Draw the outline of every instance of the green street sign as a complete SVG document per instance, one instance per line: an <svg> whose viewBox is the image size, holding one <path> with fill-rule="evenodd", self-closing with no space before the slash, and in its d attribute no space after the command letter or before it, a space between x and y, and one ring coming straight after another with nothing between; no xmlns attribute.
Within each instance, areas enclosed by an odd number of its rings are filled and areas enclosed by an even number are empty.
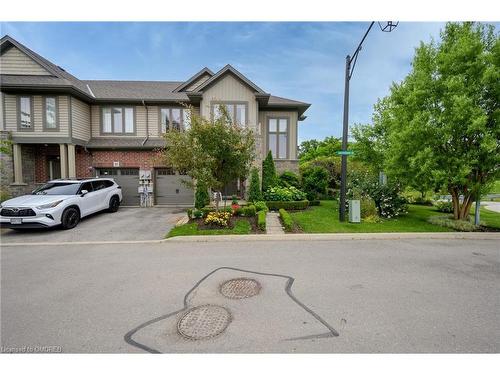
<svg viewBox="0 0 500 375"><path fill-rule="evenodd" d="M346 150L348 151L336 151L336 154L339 155L353 155L354 153L354 151Z"/></svg>

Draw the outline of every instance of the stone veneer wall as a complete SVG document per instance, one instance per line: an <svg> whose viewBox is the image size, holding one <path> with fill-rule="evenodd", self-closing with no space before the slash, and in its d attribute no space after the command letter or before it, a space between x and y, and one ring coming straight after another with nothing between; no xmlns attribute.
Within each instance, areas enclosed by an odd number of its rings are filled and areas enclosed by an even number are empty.
<svg viewBox="0 0 500 375"><path fill-rule="evenodd" d="M4 154L0 153L1 167L1 188L7 192L11 197L14 197L25 194L29 194L36 186L35 181L35 170L36 148L34 145L22 145L22 157L23 163L22 167L23 171L23 180L24 184L20 185L13 185L14 171L13 159L12 154ZM4 140L10 138L9 132L5 131L0 131L0 139Z"/></svg>
<svg viewBox="0 0 500 375"><path fill-rule="evenodd" d="M281 174L285 171L291 171L295 173L299 173L299 169L298 160L283 160L275 159L274 161L277 173L277 174Z"/></svg>

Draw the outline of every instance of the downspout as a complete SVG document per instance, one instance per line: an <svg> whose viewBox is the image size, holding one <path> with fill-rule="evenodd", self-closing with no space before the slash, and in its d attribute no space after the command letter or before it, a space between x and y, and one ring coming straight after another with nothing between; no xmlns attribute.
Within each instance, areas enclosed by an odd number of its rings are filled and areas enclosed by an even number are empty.
<svg viewBox="0 0 500 375"><path fill-rule="evenodd" d="M142 142L142 147L146 143L149 137L149 130L148 117L149 119L148 112L148 107L146 105L144 100L142 100L142 103L146 111L146 131L147 133L145 138Z"/></svg>

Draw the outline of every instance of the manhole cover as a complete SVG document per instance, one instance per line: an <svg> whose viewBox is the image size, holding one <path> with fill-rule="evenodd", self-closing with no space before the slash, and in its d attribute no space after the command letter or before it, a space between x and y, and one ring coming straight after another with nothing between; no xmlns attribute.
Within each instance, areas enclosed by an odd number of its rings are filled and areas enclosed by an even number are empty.
<svg viewBox="0 0 500 375"><path fill-rule="evenodd" d="M261 285L256 280L247 278L238 278L236 279L232 279L225 282L221 285L220 290L221 294L228 298L235 299L239 299L248 298L257 295L261 289Z"/></svg>
<svg viewBox="0 0 500 375"><path fill-rule="evenodd" d="M196 340L212 338L222 333L228 326L231 320L231 316L228 310L223 307L214 305L202 305L204 306L195 307L186 312L180 319L177 324L178 332L183 336L187 338Z"/></svg>

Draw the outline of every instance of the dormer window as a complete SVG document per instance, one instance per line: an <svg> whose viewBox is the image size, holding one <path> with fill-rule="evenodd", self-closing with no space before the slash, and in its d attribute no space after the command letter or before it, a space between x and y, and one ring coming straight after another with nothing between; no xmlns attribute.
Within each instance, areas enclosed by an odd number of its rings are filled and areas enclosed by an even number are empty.
<svg viewBox="0 0 500 375"><path fill-rule="evenodd" d="M248 102L212 102L211 108L211 112L214 119L218 119L222 114L220 110L220 106L224 106L230 118L232 123L236 125L247 125Z"/></svg>

